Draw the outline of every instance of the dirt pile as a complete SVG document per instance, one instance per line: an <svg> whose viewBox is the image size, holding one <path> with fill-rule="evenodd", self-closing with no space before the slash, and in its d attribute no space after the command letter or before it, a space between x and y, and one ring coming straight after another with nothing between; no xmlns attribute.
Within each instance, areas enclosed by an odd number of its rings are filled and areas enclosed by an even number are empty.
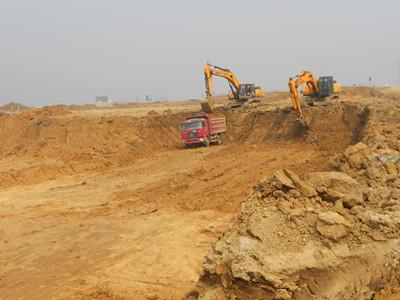
<svg viewBox="0 0 400 300"><path fill-rule="evenodd" d="M376 97L380 97L383 95L382 94L381 90L373 87L363 86L359 86L357 87L344 87L340 94L340 97L356 97L361 98Z"/></svg>
<svg viewBox="0 0 400 300"><path fill-rule="evenodd" d="M146 155L160 151L180 147L180 139L177 128L182 116L178 114L167 117L162 116L140 117L96 117L86 118L74 116L69 110L61 106L53 106L6 116L0 118L0 137L2 141L0 145L0 154L3 158L12 159L22 159L40 162L40 166L34 162L27 167L10 169L0 172L0 187L46 179L53 178L59 175L65 175L123 165Z"/></svg>
<svg viewBox="0 0 400 300"><path fill-rule="evenodd" d="M20 112L25 111L30 109L30 108L22 104L14 102L10 102L10 103L4 105L0 107L0 110L6 112Z"/></svg>
<svg viewBox="0 0 400 300"><path fill-rule="evenodd" d="M363 129L365 136L360 143L351 146L342 154L332 160L333 172L310 172L301 178L289 170L282 170L256 185L251 196L242 202L240 212L234 225L214 244L203 265L204 272L197 286L186 298L191 299L380 299L393 293L398 293L400 280L398 275L400 247L399 235L400 223L400 152L400 129L395 117L386 117L387 111L376 106L373 110L373 120Z"/></svg>
<svg viewBox="0 0 400 300"><path fill-rule="evenodd" d="M169 118L164 118L160 116L136 118L128 117L96 117L88 119L71 116L71 112L61 107L52 107L38 110L33 110L1 120L1 129L0 134L3 142L0 148L0 153L7 155L27 154L43 158L50 157L69 157L77 155L105 155L115 153L131 153L140 154L150 150L170 149L179 145L179 137L177 133L177 128L181 119L180 115L174 115Z"/></svg>
<svg viewBox="0 0 400 300"><path fill-rule="evenodd" d="M113 116L109 117L99 116L88 118L76 116L64 106L53 106L32 110L0 119L0 137L2 141L0 152L3 156L18 155L29 155L42 158L55 157L60 158L81 155L88 155L122 153L146 154L165 149L180 148L179 124L189 114L168 112L161 114L151 111L144 117ZM308 111L309 122L311 131L307 133L295 123L295 112L279 110L268 112L258 112L242 110L223 111L227 118L228 127L227 142L255 144L276 141L290 141L310 143L336 151L341 150L354 141L365 116L361 108L353 105L343 104L344 105L315 107Z"/></svg>
<svg viewBox="0 0 400 300"><path fill-rule="evenodd" d="M360 182L365 188L366 197L370 206L387 206L389 202L393 204L400 199L400 180L399 176L400 168L400 128L397 115L400 110L400 105L393 101L393 105L390 110L380 107L374 110L374 120L368 126L365 133L366 135L362 142L350 147L333 161L332 168L339 171L347 173Z"/></svg>
<svg viewBox="0 0 400 300"><path fill-rule="evenodd" d="M173 113L167 110L163 113L149 112L146 116L138 117L128 116L76 115L74 111L65 106L60 105L31 110L0 118L0 154L3 158L28 159L33 162L26 167L14 167L0 172L0 186L29 183L56 177L124 165L143 157L170 150L177 150L181 148L179 125L190 113ZM239 144L253 146L271 143L293 143L307 145L311 144L316 148L329 154L341 152L350 144L354 142L366 117L362 107L348 104L340 104L333 106L312 107L306 110L311 130L307 133L295 123L295 112L289 110L259 111L242 109L220 112L226 115L229 128L225 144L229 147Z"/></svg>
<svg viewBox="0 0 400 300"><path fill-rule="evenodd" d="M381 283L385 274L398 266L398 256L400 252L397 237L400 224L400 210L394 211L389 210L383 213L361 205L364 201L361 186L356 183L351 195L344 193L343 185L349 186L354 183L354 179L342 173L310 173L305 180L301 180L297 175L287 170L283 170L255 186L253 195L243 203L236 223L233 228L217 241L213 247L204 264L204 274L198 288L190 294L188 298L207 299L213 294L220 294L219 300L235 296L239 299L351 299L355 297L369 298L385 287ZM350 201L355 204L351 210L343 206ZM328 186L323 180L329 175Z"/></svg>
<svg viewBox="0 0 400 300"><path fill-rule="evenodd" d="M272 111L254 111L250 110L245 113L239 110L231 110L226 112L229 136L227 136L227 140L250 144L292 141L298 143L314 144L319 150L339 153L345 150L348 145L356 143L361 139L364 126L368 119L369 113L368 108L362 105L336 102L336 103L327 103L317 106L304 108L304 114L310 130L306 131L296 120L296 115L294 111L290 109L276 109Z"/></svg>

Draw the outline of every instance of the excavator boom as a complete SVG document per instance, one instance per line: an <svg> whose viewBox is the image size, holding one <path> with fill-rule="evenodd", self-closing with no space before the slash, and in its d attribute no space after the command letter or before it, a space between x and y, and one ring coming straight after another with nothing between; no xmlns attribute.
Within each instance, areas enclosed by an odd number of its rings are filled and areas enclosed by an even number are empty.
<svg viewBox="0 0 400 300"><path fill-rule="evenodd" d="M292 104L297 114L298 119L300 120L304 120L304 119L301 107L300 98L298 94L297 86L295 80L292 79L292 77L289 81L289 89L291 94Z"/></svg>
<svg viewBox="0 0 400 300"><path fill-rule="evenodd" d="M307 126L304 118L301 106L301 100L299 95L298 88L305 85L303 95L315 98L323 99L331 95L340 91L341 85L337 83L334 80L332 76L319 77L321 78L317 79L310 71L303 71L294 77L289 79L289 83L288 83L292 101L293 108L295 109L297 113L298 119L303 125Z"/></svg>
<svg viewBox="0 0 400 300"><path fill-rule="evenodd" d="M229 96L229 100L235 100L237 105L235 106L240 106L249 99L256 97L264 96L265 92L262 88L254 86L256 84L241 84L233 72L228 69L213 65L207 63L204 68L205 84L205 89L206 97L208 101L202 104L202 108L206 113L205 108L208 112L212 111L214 103L210 100L213 96L213 91L212 76L217 76L225 78L228 82L232 92Z"/></svg>
<svg viewBox="0 0 400 300"><path fill-rule="evenodd" d="M235 74L228 69L226 69L216 66L207 63L204 68L206 93L207 98L213 96L212 88L212 77L213 75L221 77L227 79L235 95L235 97L240 88L240 84Z"/></svg>
<svg viewBox="0 0 400 300"><path fill-rule="evenodd" d="M225 69L217 66L212 65L207 63L204 68L205 86L207 102L201 103L202 111L206 113L213 113L215 104L213 98L212 100L213 95L213 91L212 78L213 75L222 77L228 80L230 86L235 98L238 98L238 92L240 88L240 84L238 80L234 74L229 69Z"/></svg>
<svg viewBox="0 0 400 300"><path fill-rule="evenodd" d="M304 118L301 106L301 100L299 95L298 88L303 85L306 85L306 90L313 94L318 94L319 90L318 81L311 72L307 71L303 71L293 78L290 78L288 83L291 96L292 102L293 107L297 113L298 120L306 127L306 122Z"/></svg>

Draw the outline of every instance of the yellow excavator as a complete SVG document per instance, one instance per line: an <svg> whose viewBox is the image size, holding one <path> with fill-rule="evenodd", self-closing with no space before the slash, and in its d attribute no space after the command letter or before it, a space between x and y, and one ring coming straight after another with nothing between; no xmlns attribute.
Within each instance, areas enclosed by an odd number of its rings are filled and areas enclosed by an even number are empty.
<svg viewBox="0 0 400 300"><path fill-rule="evenodd" d="M208 112L212 112L214 102L212 99L213 95L212 88L213 88L212 81L212 76L217 76L222 77L228 80L230 88L232 92L229 95L229 99L235 101L235 104L231 106L240 106L248 101L265 95L265 91L260 87L248 83L244 84L241 84L233 72L228 69L223 68L207 63L204 68L205 84L207 103L202 103L203 111Z"/></svg>
<svg viewBox="0 0 400 300"><path fill-rule="evenodd" d="M307 128L307 125L302 112L301 104L301 100L299 95L298 88L305 84L303 95L308 97L310 99L309 104L313 105L315 103L313 101L323 100L326 98L336 94L341 91L341 85L334 80L332 76L327 76L316 78L311 72L307 71L303 71L294 77L289 79L289 83L288 83L292 101L292 104L297 113L298 121Z"/></svg>

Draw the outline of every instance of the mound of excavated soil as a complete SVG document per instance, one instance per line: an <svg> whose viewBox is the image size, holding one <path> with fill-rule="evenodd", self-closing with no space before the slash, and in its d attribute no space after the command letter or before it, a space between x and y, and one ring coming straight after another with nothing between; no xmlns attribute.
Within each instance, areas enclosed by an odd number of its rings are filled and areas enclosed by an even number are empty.
<svg viewBox="0 0 400 300"><path fill-rule="evenodd" d="M71 116L71 112L61 106L56 106L29 111L1 119L0 134L1 139L0 152L3 156L18 154L30 155L40 157L68 157L78 155L90 155L135 152L139 151L143 152L152 149L158 150L164 147L176 147L179 143L179 137L177 133L177 125L182 117L178 115L164 118L158 116L142 118L113 117L109 118L105 117L84 118Z"/></svg>
<svg viewBox="0 0 400 300"><path fill-rule="evenodd" d="M8 157L26 158L45 163L31 165L27 168L14 168L0 173L0 186L29 183L65 175L124 165L141 157L173 149L182 149L178 125L189 114L185 113L151 113L142 117L116 116L77 116L64 106L50 106L0 118L0 154L3 158ZM329 155L343 151L347 145L358 141L363 126L368 115L360 105L339 104L313 107L305 109L310 128L307 132L297 125L294 111L279 110L263 112L241 109L237 110L221 111L227 118L228 130L225 143L230 148L238 144L253 146L258 144L281 143L293 143L313 146Z"/></svg>
<svg viewBox="0 0 400 300"><path fill-rule="evenodd" d="M212 247L203 264L204 272L196 288L188 294L187 299L383 299L387 296L398 293L400 281L399 271L400 238L400 128L397 117L400 106L393 103L373 110L373 120L365 125L363 142L349 147L344 153L333 160L332 167L335 171L307 173L301 178L288 170L279 171L273 176L257 184L252 195L243 201L240 212L233 227L220 237Z"/></svg>
<svg viewBox="0 0 400 300"><path fill-rule="evenodd" d="M138 118L126 117L76 117L68 110L61 106L32 110L0 118L0 155L4 158L21 158L41 161L41 164L35 164L23 169L16 168L0 173L0 186L7 186L22 183L30 183L63 175L105 168L112 166L126 165L128 162L143 156L160 151L180 147L180 138L177 128L179 123L182 119L182 115L176 114L168 117L156 116Z"/></svg>
<svg viewBox="0 0 400 300"><path fill-rule="evenodd" d="M371 87L364 86L361 86L357 87L345 87L340 94L340 97L350 97L354 96L362 98L374 97L378 97L382 96L382 92L378 89Z"/></svg>
<svg viewBox="0 0 400 300"><path fill-rule="evenodd" d="M22 104L14 102L10 102L10 103L4 105L0 107L0 110L7 112L20 112L25 111L29 109L31 109L30 108Z"/></svg>
<svg viewBox="0 0 400 300"><path fill-rule="evenodd" d="M368 108L361 105L335 102L317 106L304 108L304 113L309 129L307 130L296 121L296 115L293 110L279 109L264 112L252 111L245 113L239 111L231 110L226 112L228 131L227 140L243 143L253 144L273 142L285 142L289 141L300 143L313 144L321 150L326 150L330 152L341 152L350 144L357 143L362 137L363 128L368 118L369 113Z"/></svg>

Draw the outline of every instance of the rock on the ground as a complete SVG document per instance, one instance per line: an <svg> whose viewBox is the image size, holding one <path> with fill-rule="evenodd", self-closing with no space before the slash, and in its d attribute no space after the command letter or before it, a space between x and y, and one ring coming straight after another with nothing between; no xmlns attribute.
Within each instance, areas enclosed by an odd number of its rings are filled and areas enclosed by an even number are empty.
<svg viewBox="0 0 400 300"><path fill-rule="evenodd" d="M333 240L337 240L347 235L351 226L351 225L344 217L337 213L332 211L327 212L319 213L316 228L319 233L323 236Z"/></svg>
<svg viewBox="0 0 400 300"><path fill-rule="evenodd" d="M316 190L309 184L306 182L300 179L298 175L286 169L277 172L273 175L273 179L282 184L282 186L288 188L292 189L296 189L305 196L308 197L312 196L316 196L317 194Z"/></svg>
<svg viewBox="0 0 400 300"><path fill-rule="evenodd" d="M305 175L305 181L315 188L318 192L319 196L324 200L330 202L335 202L341 200L344 206L350 208L363 203L364 199L362 190L362 186L354 179L348 175L344 173L336 172L316 172L310 173Z"/></svg>

